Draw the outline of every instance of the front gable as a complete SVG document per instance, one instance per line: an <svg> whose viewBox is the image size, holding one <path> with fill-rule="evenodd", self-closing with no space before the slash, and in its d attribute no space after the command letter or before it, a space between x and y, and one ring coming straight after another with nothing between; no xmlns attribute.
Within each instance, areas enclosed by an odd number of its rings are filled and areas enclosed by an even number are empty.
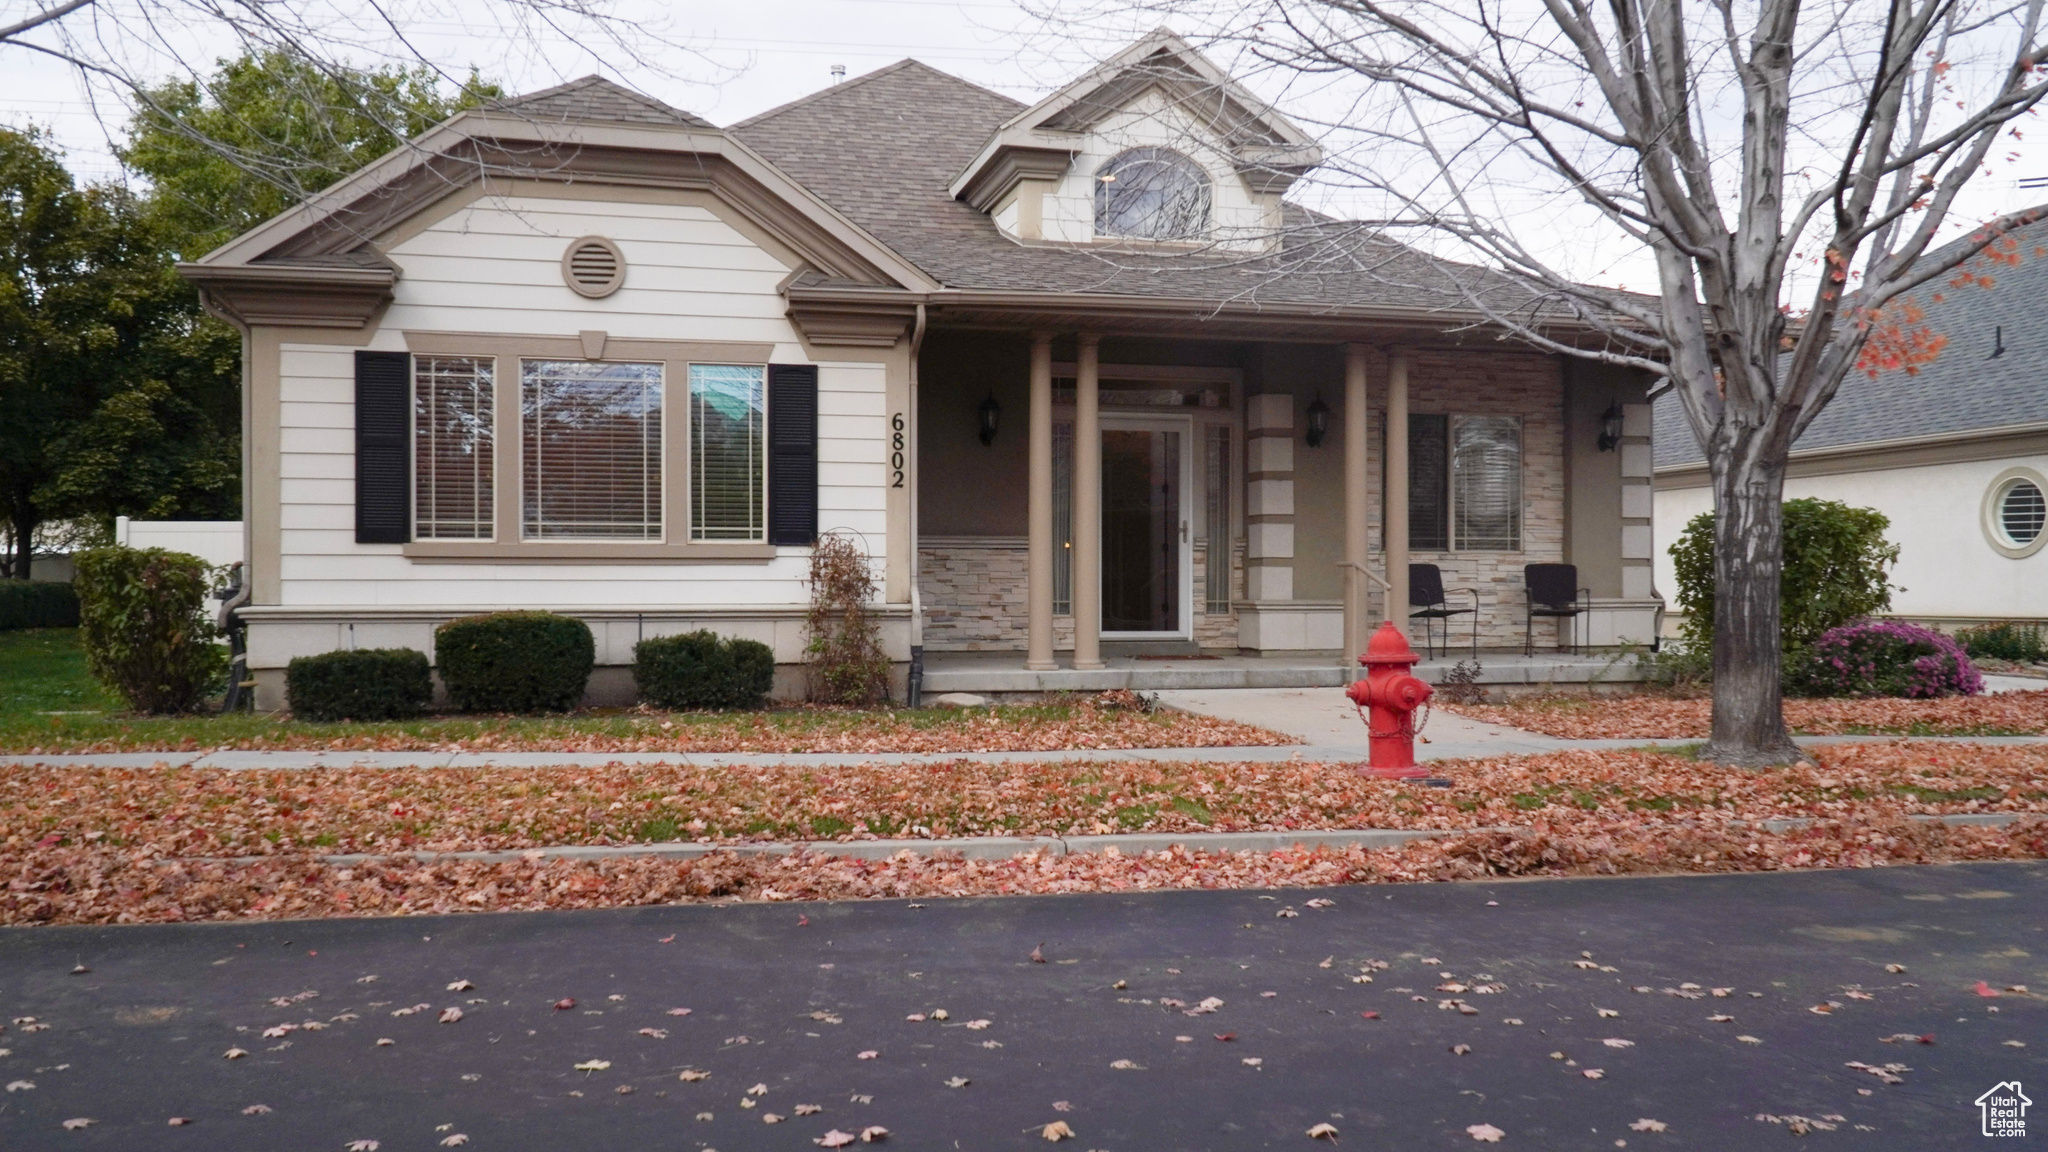
<svg viewBox="0 0 2048 1152"><path fill-rule="evenodd" d="M1320 162L1322 152L1310 136L1242 88L1178 36L1162 28L999 127L953 183L951 194L989 215L1012 240L1080 244L1131 239L1102 233L1097 227L1097 194L1110 162L1134 149L1154 149L1184 157L1207 178L1210 219L1200 234L1183 238L1232 250L1260 251L1270 247L1279 228L1281 197L1293 181Z"/></svg>

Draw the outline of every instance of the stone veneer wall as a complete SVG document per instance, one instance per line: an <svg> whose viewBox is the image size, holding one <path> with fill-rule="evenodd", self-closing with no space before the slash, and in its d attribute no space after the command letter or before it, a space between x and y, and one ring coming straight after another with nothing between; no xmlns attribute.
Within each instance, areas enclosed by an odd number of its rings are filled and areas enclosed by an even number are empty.
<svg viewBox="0 0 2048 1152"><path fill-rule="evenodd" d="M1564 558L1565 490L1563 377L1557 358L1540 354L1415 352L1410 371L1410 412L1461 415L1519 415L1523 422L1523 505L1522 550L1515 552L1413 552L1411 561L1439 565L1446 588L1477 588L1479 604L1479 647L1520 650L1524 635L1523 565L1559 561ZM1369 472L1376 485L1382 475L1385 422L1383 380L1372 380L1375 406ZM1375 499L1370 515L1374 564L1381 562L1381 506ZM1538 619L1535 627L1539 651L1558 642L1557 622ZM1470 643L1471 617L1461 615L1450 620L1452 646ZM1376 586L1372 598L1375 611L1385 611ZM1422 620L1411 624L1411 636L1422 637ZM1451 594L1452 607L1471 598Z"/></svg>
<svg viewBox="0 0 2048 1152"><path fill-rule="evenodd" d="M1028 546L1021 537L926 537L920 542L920 593L925 614L924 646L927 651L1023 651L1026 635ZM1203 648L1237 648L1236 616L1203 614L1200 577L1207 541L1198 541L1195 549L1196 597L1195 637ZM1057 615L1055 621L1055 649L1070 652L1074 644L1072 615ZM1233 547L1232 593L1241 593L1243 574L1243 541Z"/></svg>

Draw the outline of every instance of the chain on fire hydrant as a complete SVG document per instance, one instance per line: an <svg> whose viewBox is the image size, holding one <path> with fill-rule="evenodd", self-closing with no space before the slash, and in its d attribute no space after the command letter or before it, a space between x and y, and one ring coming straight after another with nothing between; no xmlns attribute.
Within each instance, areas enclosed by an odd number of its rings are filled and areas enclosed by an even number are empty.
<svg viewBox="0 0 2048 1152"><path fill-rule="evenodd" d="M1365 774L1381 778L1410 779L1427 776L1414 759L1414 744L1418 731L1412 720L1416 709L1424 706L1434 692L1431 686L1408 671L1421 659L1413 651L1402 632L1391 620L1376 632L1359 662L1369 670L1366 679L1353 682L1346 690L1347 697L1364 712L1369 734L1370 755Z"/></svg>

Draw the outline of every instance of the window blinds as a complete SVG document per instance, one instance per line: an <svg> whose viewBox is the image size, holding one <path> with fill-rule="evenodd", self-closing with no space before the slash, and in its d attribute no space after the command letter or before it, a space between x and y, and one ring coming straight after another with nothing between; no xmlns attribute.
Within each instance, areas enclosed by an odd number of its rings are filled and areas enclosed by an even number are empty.
<svg viewBox="0 0 2048 1152"><path fill-rule="evenodd" d="M696 540L759 541L765 537L764 453L765 369L759 366L692 364L689 369L691 476L691 539Z"/></svg>
<svg viewBox="0 0 2048 1152"><path fill-rule="evenodd" d="M1456 547L1462 549L1515 551L1521 548L1521 421L1514 416L1469 416L1460 418L1453 424L1453 471Z"/></svg>
<svg viewBox="0 0 2048 1152"><path fill-rule="evenodd" d="M419 356L414 359L413 383L414 535L421 540L487 540L493 536L494 396L495 360L488 358Z"/></svg>
<svg viewBox="0 0 2048 1152"><path fill-rule="evenodd" d="M522 360L521 364L522 480L522 531L526 539L660 540L662 534L662 365L658 363L605 363L570 361Z"/></svg>

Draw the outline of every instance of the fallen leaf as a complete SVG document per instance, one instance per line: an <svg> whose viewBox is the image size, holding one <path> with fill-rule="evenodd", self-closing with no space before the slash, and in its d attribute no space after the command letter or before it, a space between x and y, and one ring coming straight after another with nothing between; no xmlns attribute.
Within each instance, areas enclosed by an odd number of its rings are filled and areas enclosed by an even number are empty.
<svg viewBox="0 0 2048 1152"><path fill-rule="evenodd" d="M1119 1059L1111 1062L1110 1067L1117 1070L1139 1070L1140 1066L1130 1059Z"/></svg>
<svg viewBox="0 0 2048 1152"><path fill-rule="evenodd" d="M1889 963L1884 966L1884 970L1888 973L1897 974L1907 972L1907 967L1901 964Z"/></svg>
<svg viewBox="0 0 2048 1152"><path fill-rule="evenodd" d="M970 1030L982 1030L987 1028L991 1025L991 1021L984 1019L978 1019L965 1022L964 1027Z"/></svg>
<svg viewBox="0 0 2048 1152"><path fill-rule="evenodd" d="M1596 1008L1596 1012L1599 1018L1610 1018L1619 1017L1621 1013L1617 1010L1602 1008Z"/></svg>
<svg viewBox="0 0 2048 1152"><path fill-rule="evenodd" d="M5 1090L10 1093L26 1090L33 1090L36 1086L34 1082L24 1079L18 1079L7 1084Z"/></svg>
<svg viewBox="0 0 2048 1152"><path fill-rule="evenodd" d="M1635 1046L1635 1042L1631 1040L1616 1038L1606 1038L1601 1042L1606 1046L1611 1048L1622 1049L1629 1048Z"/></svg>
<svg viewBox="0 0 2048 1152"><path fill-rule="evenodd" d="M1758 1045L1762 1043L1762 1039L1749 1035L1738 1035L1736 1038L1737 1041L1749 1044Z"/></svg>
<svg viewBox="0 0 2048 1152"><path fill-rule="evenodd" d="M466 979L459 979L446 985L446 991L455 992L472 990L476 987L472 982Z"/></svg>
<svg viewBox="0 0 2048 1152"><path fill-rule="evenodd" d="M1731 1015L1723 1014L1715 1014L1706 1018L1711 1022L1732 1022L1735 1018Z"/></svg>
<svg viewBox="0 0 2048 1152"><path fill-rule="evenodd" d="M575 1009L577 1001L573 998L564 998L554 1003L554 1010L561 1011Z"/></svg>
<svg viewBox="0 0 2048 1152"><path fill-rule="evenodd" d="M1468 1125L1467 1132L1475 1141L1497 1143L1504 1137L1505 1132L1489 1124Z"/></svg>
<svg viewBox="0 0 2048 1152"><path fill-rule="evenodd" d="M247 1051L236 1047L228 1049L224 1054L224 1058L231 1060L243 1058L248 1055Z"/></svg>
<svg viewBox="0 0 2048 1152"><path fill-rule="evenodd" d="M1262 1066L1263 1062L1263 1058L1253 1057L1247 1057L1240 1060L1243 1065L1256 1068Z"/></svg>
<svg viewBox="0 0 2048 1152"><path fill-rule="evenodd" d="M388 1038L380 1038L375 1042L375 1046L391 1046L395 1045L395 1040Z"/></svg>
<svg viewBox="0 0 2048 1152"><path fill-rule="evenodd" d="M1604 1078L1604 1069L1591 1068L1589 1069L1583 1069L1581 1073L1583 1077L1592 1080L1599 1080Z"/></svg>
<svg viewBox="0 0 2048 1152"><path fill-rule="evenodd" d="M1044 1126L1040 1131L1042 1138L1050 1142L1056 1142L1074 1137L1075 1133L1065 1121L1054 1121Z"/></svg>
<svg viewBox="0 0 2048 1152"><path fill-rule="evenodd" d="M466 1134L455 1133L445 1137L439 1142L442 1147L454 1147L466 1145L470 1139Z"/></svg>
<svg viewBox="0 0 2048 1152"><path fill-rule="evenodd" d="M948 1010L942 1008L934 1010L930 1013L930 1018L939 1021L944 1021L950 1018Z"/></svg>
<svg viewBox="0 0 2048 1152"><path fill-rule="evenodd" d="M753 1086L747 1090L747 1094L751 1096L758 1097L764 1096L768 1090L768 1086L764 1082L760 1082Z"/></svg>
<svg viewBox="0 0 2048 1152"><path fill-rule="evenodd" d="M2003 1046L2018 1048L2025 1048L2027 1045L2022 1041L2014 1039L2002 1042Z"/></svg>
<svg viewBox="0 0 2048 1152"><path fill-rule="evenodd" d="M439 1017L439 1023L450 1024L460 1021L464 1015L462 1009L458 1007L448 1007L442 1011Z"/></svg>
<svg viewBox="0 0 2048 1152"><path fill-rule="evenodd" d="M767 1112L762 1115L762 1122L766 1124L774 1124L779 1123L785 1118L780 1115L772 1112Z"/></svg>
<svg viewBox="0 0 2048 1152"><path fill-rule="evenodd" d="M274 1110L270 1107L259 1103L247 1106L241 1110L243 1115L263 1115L268 1114Z"/></svg>
<svg viewBox="0 0 2048 1152"><path fill-rule="evenodd" d="M1628 1125L1631 1130L1642 1132L1665 1132L1669 1126L1664 1122L1647 1118L1641 1118Z"/></svg>
<svg viewBox="0 0 2048 1152"><path fill-rule="evenodd" d="M174 1116L167 1120L167 1126L185 1126L191 1124L192 1120L186 1117L178 1117Z"/></svg>
<svg viewBox="0 0 2048 1152"><path fill-rule="evenodd" d="M680 1017L690 1015L692 1010L688 1008L677 1007L668 1009L666 1013L667 1015Z"/></svg>
<svg viewBox="0 0 2048 1152"><path fill-rule="evenodd" d="M1330 969L1333 965L1334 957L1333 955L1326 958L1317 965L1322 969Z"/></svg>
<svg viewBox="0 0 2048 1152"><path fill-rule="evenodd" d="M1460 1055L1469 1054L1472 1050L1470 1045L1461 1043L1451 1046L1450 1050L1453 1054Z"/></svg>
<svg viewBox="0 0 2048 1152"><path fill-rule="evenodd" d="M379 1141L372 1139L359 1139L349 1142L345 1147L348 1152L377 1152L380 1146Z"/></svg>
<svg viewBox="0 0 2048 1152"><path fill-rule="evenodd" d="M945 1086L953 1088L961 1088L966 1086L972 1082L969 1079L964 1077L955 1076L944 1081Z"/></svg>
<svg viewBox="0 0 2048 1152"><path fill-rule="evenodd" d="M1036 945L1030 954L1029 959L1035 963L1045 963L1046 959L1042 950L1043 946L1042 942L1038 945Z"/></svg>
<svg viewBox="0 0 2048 1152"><path fill-rule="evenodd" d="M61 1126L66 1130L81 1130L95 1123L95 1119L82 1117L64 1120Z"/></svg>
<svg viewBox="0 0 2048 1152"><path fill-rule="evenodd" d="M620 1095L631 1094L636 1090L634 1086L621 1084L615 1088L615 1093Z"/></svg>
<svg viewBox="0 0 2048 1152"><path fill-rule="evenodd" d="M879 1050L864 1050L856 1054L858 1060L870 1060L878 1058L879 1054Z"/></svg>
<svg viewBox="0 0 2048 1152"><path fill-rule="evenodd" d="M800 1116L814 1114L822 1111L822 1106L814 1104L797 1104L794 1109L794 1114Z"/></svg>
<svg viewBox="0 0 2048 1152"><path fill-rule="evenodd" d="M692 1068L686 1068L679 1073L679 1080L686 1082L700 1081L709 1077L712 1073Z"/></svg>
<svg viewBox="0 0 2048 1152"><path fill-rule="evenodd" d="M574 1065L574 1070L592 1072L607 1070L612 1065L608 1060L591 1059Z"/></svg>
<svg viewBox="0 0 2048 1152"><path fill-rule="evenodd" d="M856 1138L853 1134L836 1129L832 1129L822 1136L813 1139L813 1143L829 1148L840 1148L854 1143Z"/></svg>
<svg viewBox="0 0 2048 1152"><path fill-rule="evenodd" d="M1997 997L2001 995L1999 991L1990 987L1987 982L1980 980L1975 985L1973 991L1978 995L1982 997Z"/></svg>
<svg viewBox="0 0 2048 1152"><path fill-rule="evenodd" d="M655 1039L666 1039L668 1035L667 1029L660 1029L649 1027L638 1029L637 1035Z"/></svg>
<svg viewBox="0 0 2048 1152"><path fill-rule="evenodd" d="M1334 1141L1338 1135L1338 1129L1325 1121L1316 1125L1307 1130L1306 1134L1313 1139L1328 1139Z"/></svg>
<svg viewBox="0 0 2048 1152"><path fill-rule="evenodd" d="M868 1143L881 1142L889 1136L889 1130L879 1125L865 1127L860 1134L861 1142Z"/></svg>
<svg viewBox="0 0 2048 1152"><path fill-rule="evenodd" d="M1114 990L1126 990L1128 986L1125 980L1119 979L1111 985Z"/></svg>

